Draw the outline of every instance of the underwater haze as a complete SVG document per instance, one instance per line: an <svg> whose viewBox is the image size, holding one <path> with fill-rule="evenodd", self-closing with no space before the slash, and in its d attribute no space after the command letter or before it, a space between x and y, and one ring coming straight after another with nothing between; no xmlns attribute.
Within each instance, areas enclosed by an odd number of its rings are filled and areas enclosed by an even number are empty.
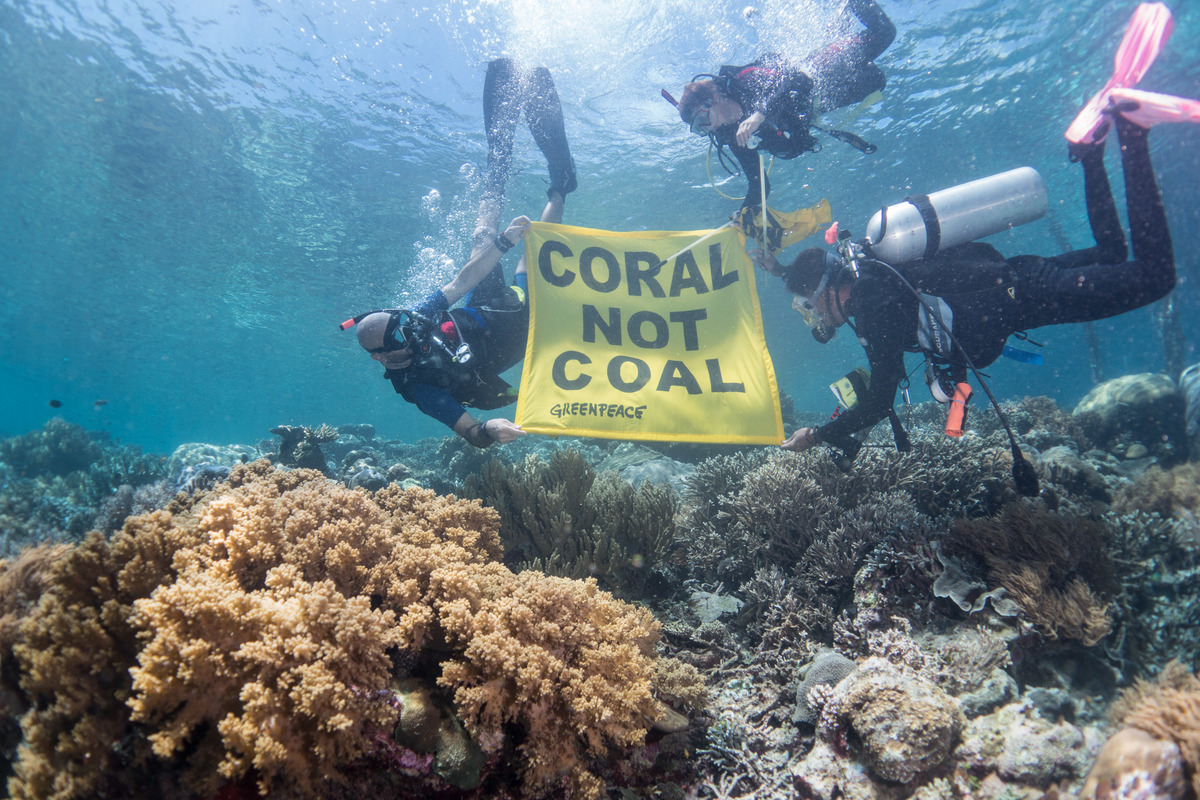
<svg viewBox="0 0 1200 800"><path fill-rule="evenodd" d="M564 222L609 230L694 230L719 226L737 206L709 185L706 141L690 134L658 92L664 87L676 94L693 75L773 51L800 56L858 24L837 2L772 2L740 6L688 0L490 0L424 4L338 0L3 2L0 9L0 436L23 434L56 415L158 453L186 442L256 442L277 425L372 423L386 437L408 440L447 432L398 397L339 322L363 310L410 304L449 279L467 255L486 150L480 105L485 64L501 54L550 68L562 100L580 188L568 198ZM883 101L854 119L851 129L879 147L872 156L827 139L822 150L775 166L771 206L791 209L829 198L837 221L858 235L878 207L1026 164L1039 170L1050 189L1051 211L1044 219L988 239L1004 253L1052 254L1090 244L1079 167L1068 163L1063 133L1083 102L1104 83L1134 2L1098 0L1036 3L887 0L882 6L898 27L896 42L877 60L890 79ZM1200 126L1163 125L1151 137L1182 281L1174 295L1188 341L1187 363L1195 363L1200 215ZM800 410L827 413L835 405L826 386L863 358L853 335L817 346L779 292L759 281L766 333L780 384ZM999 363L990 371L997 396L1047 395L1069 409L1095 383L1083 325L1039 330L1046 364ZM1105 377L1164 369L1162 344L1153 307L1095 324ZM1175 35L1140 86L1149 90L1200 97L1200 4L1174 2ZM544 159L521 127L504 215L539 214L547 186ZM725 195L744 192L744 178L729 179L713 159L711 169ZM1114 147L1108 148L1114 189L1123 197Z"/></svg>

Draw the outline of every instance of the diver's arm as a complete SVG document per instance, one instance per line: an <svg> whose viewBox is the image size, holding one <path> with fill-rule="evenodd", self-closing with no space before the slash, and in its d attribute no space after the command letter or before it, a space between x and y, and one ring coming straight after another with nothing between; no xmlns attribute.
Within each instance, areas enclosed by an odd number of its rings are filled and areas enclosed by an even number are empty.
<svg viewBox="0 0 1200 800"><path fill-rule="evenodd" d="M754 111L745 119L740 123L734 139L740 147L747 147L751 138L766 119L762 111Z"/></svg>
<svg viewBox="0 0 1200 800"><path fill-rule="evenodd" d="M440 290L447 307L454 304L478 284L497 264L507 248L503 250L494 242L489 246L477 251L454 278ZM511 247L520 241L530 224L529 218L525 216L517 216L503 233L496 237L497 241L503 238Z"/></svg>
<svg viewBox="0 0 1200 800"><path fill-rule="evenodd" d="M862 310L856 317L859 336L865 340L870 370L870 385L866 394L855 407L846 411L835 419L816 430L822 441L842 448L850 434L871 427L888 415L894 405L897 388L907 375L904 362L905 333L916 313L894 293L898 288L889 284L867 283L875 279L863 279L854 297L855 305Z"/></svg>
<svg viewBox="0 0 1200 800"><path fill-rule="evenodd" d="M505 444L528 434L513 422L502 418L491 419L478 422L468 413L464 412L454 425L454 431L472 445L478 448L485 448L494 443Z"/></svg>

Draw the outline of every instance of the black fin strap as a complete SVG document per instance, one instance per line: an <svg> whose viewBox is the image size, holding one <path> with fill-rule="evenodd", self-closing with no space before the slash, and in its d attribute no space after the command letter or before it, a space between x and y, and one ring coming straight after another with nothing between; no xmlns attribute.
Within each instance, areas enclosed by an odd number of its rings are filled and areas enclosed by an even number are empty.
<svg viewBox="0 0 1200 800"><path fill-rule="evenodd" d="M889 410L889 419L891 426L896 447L899 452L909 452L912 447L910 439L899 418L894 408Z"/></svg>
<svg viewBox="0 0 1200 800"><path fill-rule="evenodd" d="M848 144L861 152L868 154L872 154L876 152L878 148L855 134L851 132L810 124L810 127L823 132L838 140Z"/></svg>

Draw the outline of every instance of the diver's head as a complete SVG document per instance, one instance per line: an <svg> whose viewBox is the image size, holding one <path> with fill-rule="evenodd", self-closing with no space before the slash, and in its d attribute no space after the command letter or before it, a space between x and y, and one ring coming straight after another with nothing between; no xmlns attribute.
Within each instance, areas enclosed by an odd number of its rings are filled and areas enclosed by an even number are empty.
<svg viewBox="0 0 1200 800"><path fill-rule="evenodd" d="M703 106L705 113L712 107L718 93L714 81L708 78L708 80L694 81L686 84L677 105L680 116L684 123L692 126L696 119L697 114L701 112Z"/></svg>
<svg viewBox="0 0 1200 800"><path fill-rule="evenodd" d="M412 335L412 328L409 322L411 318L408 312L403 310L385 310L371 313L362 318L357 324L357 335L359 343L373 358L389 369L404 369L412 363L412 348L409 340Z"/></svg>
<svg viewBox="0 0 1200 800"><path fill-rule="evenodd" d="M791 264L783 269L782 275L789 291L793 293L793 308L801 314L817 341L824 343L832 339L837 329L845 320L841 312L838 294L841 289L841 263L835 255L815 246L802 251Z"/></svg>
<svg viewBox="0 0 1200 800"><path fill-rule="evenodd" d="M677 105L681 119L697 134L706 135L710 132L727 125L739 122L745 115L741 105L733 98L721 91L715 80L708 76L695 76L706 79L692 81L685 86Z"/></svg>

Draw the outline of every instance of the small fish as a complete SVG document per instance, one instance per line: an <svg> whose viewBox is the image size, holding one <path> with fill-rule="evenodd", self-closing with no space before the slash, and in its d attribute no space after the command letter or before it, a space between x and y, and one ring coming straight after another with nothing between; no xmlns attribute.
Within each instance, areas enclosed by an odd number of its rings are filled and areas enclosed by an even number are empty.
<svg viewBox="0 0 1200 800"><path fill-rule="evenodd" d="M48 405L52 408L58 408L62 407L63 403L59 400L55 399L50 399Z"/></svg>
<svg viewBox="0 0 1200 800"><path fill-rule="evenodd" d="M104 406L108 404L108 400L100 399L95 401L93 405L94 410L98 411Z"/></svg>

